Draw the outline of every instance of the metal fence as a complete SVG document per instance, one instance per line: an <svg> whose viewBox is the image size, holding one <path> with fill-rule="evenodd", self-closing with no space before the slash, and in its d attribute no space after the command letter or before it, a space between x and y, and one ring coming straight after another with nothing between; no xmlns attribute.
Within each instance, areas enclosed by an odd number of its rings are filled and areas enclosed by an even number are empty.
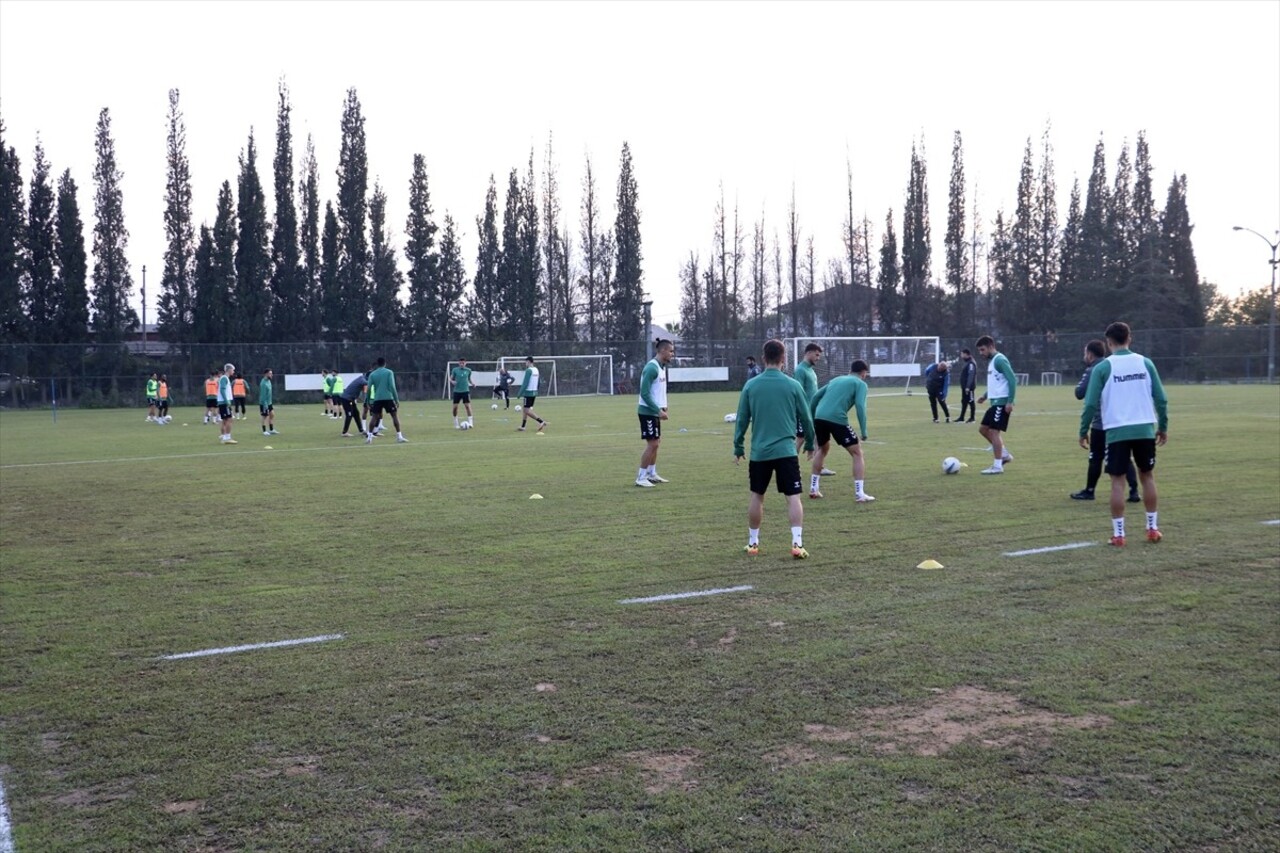
<svg viewBox="0 0 1280 853"><path fill-rule="evenodd" d="M203 403L203 381L210 371L230 361L253 380L269 367L277 374L318 373L323 369L351 372L366 369L373 359L382 355L396 372L398 388L405 399L438 399L447 362L460 356L477 361L491 360L529 350L535 355L612 354L615 391L631 392L646 357L647 342L541 342L532 346L506 341L456 341L377 343L340 342L194 345L180 349L153 340L144 348L137 341L116 345L0 345L0 406L47 406L56 397L58 405L90 407L132 406L142 404L146 379L152 371L167 375L173 405ZM1164 381L1176 383L1265 382L1267 371L1267 326L1237 326L1163 330L1135 330L1134 349L1153 359ZM1099 333L1060 333L1049 336L1010 336L998 341L1017 373L1026 374L1032 384L1039 384L1042 374L1059 372L1064 383L1076 381L1085 343ZM689 390L737 390L746 379L745 358L753 354L759 361L761 340L679 341L676 349L682 365L729 367L726 383L701 383ZM942 338L943 358L954 361L965 346L973 350L974 339ZM275 396L282 403L314 400L317 392L290 392L286 389Z"/></svg>

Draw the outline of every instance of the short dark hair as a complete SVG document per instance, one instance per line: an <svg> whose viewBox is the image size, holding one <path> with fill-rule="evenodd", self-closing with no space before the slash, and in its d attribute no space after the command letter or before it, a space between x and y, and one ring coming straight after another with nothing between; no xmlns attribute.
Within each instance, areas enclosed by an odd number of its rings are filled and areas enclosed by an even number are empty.
<svg viewBox="0 0 1280 853"><path fill-rule="evenodd" d="M527 355L525 361L529 363L533 363L535 358L531 355Z"/></svg>
<svg viewBox="0 0 1280 853"><path fill-rule="evenodd" d="M750 355L746 356L746 360L750 362L754 362L755 360L754 356Z"/></svg>
<svg viewBox="0 0 1280 853"><path fill-rule="evenodd" d="M1127 344L1131 338L1131 330L1128 323L1117 321L1110 324L1105 331L1105 337L1114 343L1119 344Z"/></svg>
<svg viewBox="0 0 1280 853"><path fill-rule="evenodd" d="M977 339L975 346L978 348L987 347L992 347L996 344L991 335L984 335Z"/></svg>
<svg viewBox="0 0 1280 853"><path fill-rule="evenodd" d="M969 348L965 348L961 350L962 355L971 355L972 353L970 349Z"/></svg>
<svg viewBox="0 0 1280 853"><path fill-rule="evenodd" d="M1102 340L1094 339L1087 342L1085 349L1094 356L1100 358L1105 357L1106 353L1105 345Z"/></svg>
<svg viewBox="0 0 1280 853"><path fill-rule="evenodd" d="M655 342L655 350L659 351L665 348L673 348L674 344L670 339L658 338Z"/></svg>
<svg viewBox="0 0 1280 853"><path fill-rule="evenodd" d="M378 367L384 367L386 363L385 357L379 356L375 362Z"/></svg>
<svg viewBox="0 0 1280 853"><path fill-rule="evenodd" d="M850 372L853 373L859 373L870 370L868 362L862 359L856 359L851 363Z"/></svg>
<svg viewBox="0 0 1280 853"><path fill-rule="evenodd" d="M781 364L785 357L785 347L783 343L776 339L771 339L765 342L762 352L763 358L766 364Z"/></svg>
<svg viewBox="0 0 1280 853"><path fill-rule="evenodd" d="M823 350L821 346L815 343L809 343L805 348L804 353L807 354L815 351L821 353Z"/></svg>

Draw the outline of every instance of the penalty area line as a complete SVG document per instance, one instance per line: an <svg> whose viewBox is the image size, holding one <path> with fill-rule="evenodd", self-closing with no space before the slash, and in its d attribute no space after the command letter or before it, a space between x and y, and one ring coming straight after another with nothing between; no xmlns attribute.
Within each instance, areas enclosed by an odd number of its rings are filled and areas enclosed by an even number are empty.
<svg viewBox="0 0 1280 853"><path fill-rule="evenodd" d="M1095 542L1077 542L1063 545L1037 548L1008 552L1004 552L1003 556L1010 557L1014 557L1069 550L1095 546Z"/></svg>
<svg viewBox="0 0 1280 853"><path fill-rule="evenodd" d="M631 604L648 603L691 598L737 592L750 591L754 587L750 585L744 585L726 588L719 588L706 590L665 594L646 597L619 600L618 604Z"/></svg>
<svg viewBox="0 0 1280 853"><path fill-rule="evenodd" d="M229 654L261 649L285 647L306 644L310 644L342 639L344 634L328 634L311 637L209 649L159 656L160 660L176 660L224 654Z"/></svg>
<svg viewBox="0 0 1280 853"><path fill-rule="evenodd" d="M0 853L12 853L16 850L13 840L8 806L2 781L0 781Z"/></svg>
<svg viewBox="0 0 1280 853"><path fill-rule="evenodd" d="M1273 519L1260 522L1261 524L1271 526L1280 526L1280 519Z"/></svg>

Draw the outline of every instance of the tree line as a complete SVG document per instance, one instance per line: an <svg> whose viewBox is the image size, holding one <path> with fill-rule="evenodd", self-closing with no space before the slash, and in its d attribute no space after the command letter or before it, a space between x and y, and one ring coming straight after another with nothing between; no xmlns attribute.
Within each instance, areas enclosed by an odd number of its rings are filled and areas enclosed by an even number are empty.
<svg viewBox="0 0 1280 853"><path fill-rule="evenodd" d="M370 188L364 118L356 89L347 90L341 118L336 197L321 201L315 145L309 136L295 171L290 90L280 82L272 174L273 218L258 167L258 143L251 129L234 179L221 182L212 222L196 229L185 126L177 88L169 91L166 140L165 247L158 302L159 336L177 348L206 343L333 341L641 341L644 288L638 186L628 143L622 145L611 224L600 200L605 193L587 156L576 220L561 207L558 169L549 137L537 182L535 153L501 185L492 174L475 225L479 243L469 276L453 214L435 215L425 156L414 154L408 184L409 207L402 248L393 244L385 190L376 180ZM792 196L779 233L762 215L749 223L726 205L723 183L712 219L712 246L705 260L695 249L680 268L680 333L699 340L759 340L768 335L867 334L968 334L979 327L1008 335L1100 328L1117 315L1146 328L1265 322L1270 303L1266 290L1225 301L1197 274L1185 174L1173 176L1158 207L1146 133L1121 148L1109 179L1105 146L1100 138L1085 188L1073 181L1065 221L1059 222L1052 144L1047 126L1037 147L1027 139L1011 213L1000 208L988 224L965 180L962 135L953 134L942 274L934 274L927 163L923 142L913 143L900 215L889 207L881 225L855 213L853 167L846 165L847 203L838 252L821 259ZM38 141L27 185L0 120L0 335L5 343L47 344L121 341L137 327L122 188L109 109L103 108L96 123L92 244L87 251L76 182L68 169L57 178Z"/></svg>
<svg viewBox="0 0 1280 853"><path fill-rule="evenodd" d="M1014 211L997 210L988 228L965 181L962 134L954 132L943 248L946 268L934 275L927 166L922 143L912 145L901 214L889 208L878 230L868 216L855 217L852 167L847 168L847 208L838 253L823 259L818 256L812 234L804 235L793 192L779 231L769 232L764 215L745 225L736 204L729 222L723 186L712 216L711 247L705 259L693 249L681 269L680 333L695 340L732 340L742 337L829 335L919 335L968 336L979 328L1003 335L1023 335L1099 329L1118 316L1141 328L1197 328L1205 325L1266 324L1271 299L1265 287L1230 301L1198 275L1184 173L1171 176L1161 208L1157 204L1151 155L1145 133L1139 132L1131 160L1128 144L1122 146L1109 180L1104 142L1098 140L1086 188L1073 181L1065 221L1060 223L1052 144L1047 126L1037 149L1028 138L1018 175Z"/></svg>

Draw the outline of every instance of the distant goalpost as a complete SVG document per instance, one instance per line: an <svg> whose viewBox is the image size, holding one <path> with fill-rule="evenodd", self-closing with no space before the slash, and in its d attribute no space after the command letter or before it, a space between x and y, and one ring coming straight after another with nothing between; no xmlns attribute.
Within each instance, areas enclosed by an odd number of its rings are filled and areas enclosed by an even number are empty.
<svg viewBox="0 0 1280 853"><path fill-rule="evenodd" d="M534 362L539 371L539 396L610 395L614 393L612 356L608 354L535 357ZM504 367L512 376L510 395L517 396L523 379L526 364L524 356L506 356L494 361L467 361L472 371L471 382L473 399L487 398L496 384L500 369ZM442 384L442 397L450 398L452 390L450 381L452 369L460 363L453 359L446 364Z"/></svg>
<svg viewBox="0 0 1280 853"><path fill-rule="evenodd" d="M922 384L921 379L926 368L940 359L940 338L936 336L896 336L892 337L801 337L785 339L788 372L793 372L807 345L813 342L823 348L822 357L815 369L821 386L834 377L848 374L853 359L864 359L870 366L868 385L871 391L881 396L900 394L909 395Z"/></svg>

